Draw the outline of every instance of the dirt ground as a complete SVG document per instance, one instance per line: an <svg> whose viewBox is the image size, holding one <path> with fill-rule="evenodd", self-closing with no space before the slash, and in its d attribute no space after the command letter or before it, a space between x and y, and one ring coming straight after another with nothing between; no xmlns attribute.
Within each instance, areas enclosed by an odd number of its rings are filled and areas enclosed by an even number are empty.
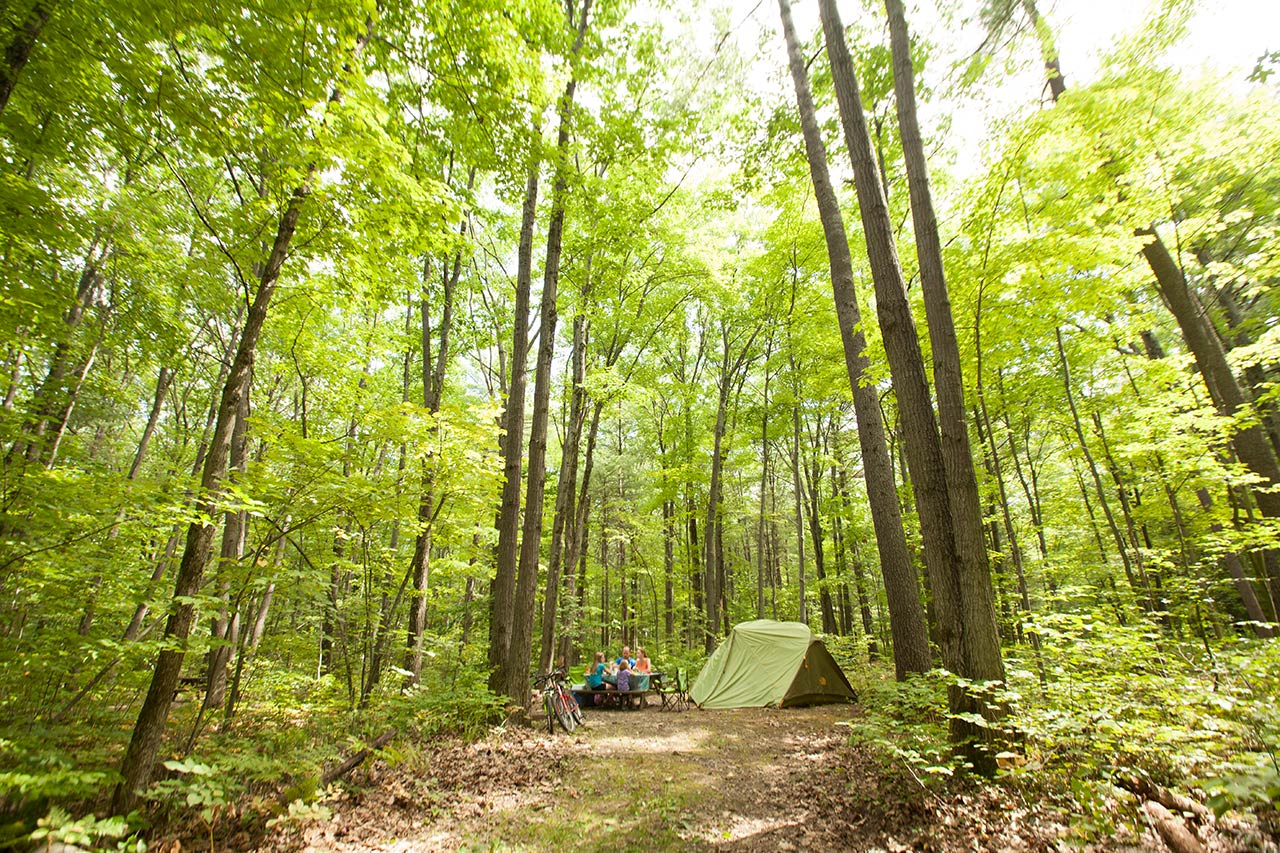
<svg viewBox="0 0 1280 853"><path fill-rule="evenodd" d="M853 851L1066 850L1072 816L1043 803L1029 804L998 786L926 788L904 764L874 759L864 750L849 746L844 725L857 711L847 705L800 709L587 711L587 724L571 735L512 727L474 745L442 742L409 759L371 764L353 787L328 804L333 818L281 830L268 846L277 851L540 851L544 850ZM1114 839L1106 850L1161 850L1149 836Z"/></svg>

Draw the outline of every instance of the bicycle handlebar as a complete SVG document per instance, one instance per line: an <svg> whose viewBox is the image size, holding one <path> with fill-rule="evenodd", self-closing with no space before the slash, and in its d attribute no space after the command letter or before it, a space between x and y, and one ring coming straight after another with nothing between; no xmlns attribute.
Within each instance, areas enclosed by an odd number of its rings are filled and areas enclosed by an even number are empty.
<svg viewBox="0 0 1280 853"><path fill-rule="evenodd" d="M567 669L563 667L559 667L547 673L539 674L532 676L532 680L536 687L554 680L557 681L564 680L567 675Z"/></svg>

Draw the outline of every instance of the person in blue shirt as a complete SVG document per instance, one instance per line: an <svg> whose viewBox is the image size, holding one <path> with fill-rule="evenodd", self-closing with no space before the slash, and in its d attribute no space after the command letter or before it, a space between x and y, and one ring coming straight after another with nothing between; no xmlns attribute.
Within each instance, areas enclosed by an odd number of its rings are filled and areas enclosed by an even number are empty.
<svg viewBox="0 0 1280 853"><path fill-rule="evenodd" d="M631 656L631 651L629 646L624 646L622 649L622 653L615 661L615 666L620 667L625 660L630 668L634 668L637 660Z"/></svg>
<svg viewBox="0 0 1280 853"><path fill-rule="evenodd" d="M605 689L605 685L604 676L606 668L604 652L600 651L595 654L594 663L589 665L586 675L586 684L589 689L594 690L601 690Z"/></svg>

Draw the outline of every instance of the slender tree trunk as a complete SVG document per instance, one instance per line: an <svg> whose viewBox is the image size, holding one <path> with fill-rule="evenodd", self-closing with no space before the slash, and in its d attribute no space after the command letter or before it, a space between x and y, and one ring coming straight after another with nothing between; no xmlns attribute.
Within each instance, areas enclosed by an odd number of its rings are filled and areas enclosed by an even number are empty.
<svg viewBox="0 0 1280 853"><path fill-rule="evenodd" d="M853 281L852 259L812 102L804 60L792 25L788 0L779 0L784 32L787 42L790 69L797 96L808 159L831 266L833 294L853 397L866 484L889 606L897 676L904 679L909 672L924 672L930 667L930 653L916 574L906 544L882 414L874 387L862 379L868 366L861 314Z"/></svg>
<svg viewBox="0 0 1280 853"><path fill-rule="evenodd" d="M730 397L740 374L745 370L753 343L762 328L758 324L734 357L732 339L727 319L721 327L722 353L716 420L714 429L708 504L704 534L705 555L704 588L705 618L704 647L708 655L714 650L722 616L722 603L725 591L723 581L724 566L720 535L723 467L727 450L725 445Z"/></svg>
<svg viewBox="0 0 1280 853"><path fill-rule="evenodd" d="M1083 431L1071 384L1069 368L1060 327L1055 332L1064 386L1074 429L1086 466L1094 484L1095 492L1112 535L1113 540L1119 552L1129 584L1135 595L1142 596L1143 592L1134 571L1128 550L1105 495L1105 489Z"/></svg>
<svg viewBox="0 0 1280 853"><path fill-rule="evenodd" d="M196 612L192 600L198 594L215 529L198 519L216 514L235 417L247 387L258 340L305 201L309 197L318 168L313 162L300 185L295 188L280 219L271 250L261 272L257 291L241 334L237 351L224 387L212 440L201 478L201 491L196 506L197 518L188 529L186 545L175 585L174 604L165 626L165 647L159 654L152 678L122 764L121 779L112 796L111 813L124 815L130 811L137 793L149 780L160 747L185 653L183 648ZM355 57L359 58L372 35L372 18L354 46ZM329 101L332 105L342 100L342 89L335 88Z"/></svg>
<svg viewBox="0 0 1280 853"><path fill-rule="evenodd" d="M37 0L21 24L15 31L9 44L5 50L3 65L0 65L0 114L5 109L22 71L29 59L43 29L50 19L53 10L56 6L56 0Z"/></svg>
<svg viewBox="0 0 1280 853"><path fill-rule="evenodd" d="M87 251L72 303L64 315L60 338L55 345L44 380L33 394L29 416L24 426L22 435L11 447L6 459L11 461L21 457L31 462L43 463L46 458L45 437L49 423L63 402L69 365L74 347L74 338L83 320L85 312L97 294L101 281L100 268L105 256L109 251L109 244L97 236Z"/></svg>
<svg viewBox="0 0 1280 853"><path fill-rule="evenodd" d="M185 656L183 647L195 615L192 600L198 593L216 528L195 520L188 529L186 544L175 586L174 605L167 622L164 635L167 647L161 651L121 769L122 780L113 794L112 813L128 813L137 791L149 781ZM312 166L305 182L295 190L279 223L273 247L259 283L222 396L217 421L201 479L201 495L197 502L198 515L208 517L216 513L218 496L226 465L231 433L252 366L255 350L275 287L316 169Z"/></svg>
<svg viewBox="0 0 1280 853"><path fill-rule="evenodd" d="M763 397L761 419L761 465L760 496L757 531L756 619L765 619L765 594L766 554L765 540L766 532L766 491L768 480L770 459L768 433L769 397L769 383L770 379L769 362L773 340L771 335L767 342L764 360L764 372Z"/></svg>
<svg viewBox="0 0 1280 853"><path fill-rule="evenodd" d="M126 476L127 480L134 481L140 471L152 438L159 421L165 399L174 375L173 371L166 367L161 367L151 410L129 471ZM88 636L95 620L96 596L103 580L103 575L96 575L90 583L90 594L78 630L80 636ZM109 533L109 540L114 541L119 533L119 523ZM124 516L123 508L117 520L122 520Z"/></svg>
<svg viewBox="0 0 1280 853"><path fill-rule="evenodd" d="M856 537L848 537L845 541L851 544L852 555L851 566L854 579L860 618L867 647L868 659L873 662L878 658L878 647L864 568L860 551ZM850 503L849 490L847 482L847 471L842 465L839 472L841 501L847 508ZM915 601L920 612L919 617L923 632L923 609L919 607L918 593ZM928 646L926 636L926 667ZM895 648L895 661L899 655Z"/></svg>
<svg viewBox="0 0 1280 853"><path fill-rule="evenodd" d="M580 444L585 422L587 399L584 385L586 353L588 341L587 316L581 313L574 318L570 386L570 404L561 456L561 468L558 476L556 500L548 559L548 570L541 639L540 672L549 672L552 663L559 605L558 600L566 530L576 515L577 470ZM582 294L584 301L588 298L590 289L590 259L586 265L588 271ZM573 567L571 563L567 578L574 579Z"/></svg>
<svg viewBox="0 0 1280 853"><path fill-rule="evenodd" d="M792 426L791 463L793 484L794 514L798 568L798 621L808 624L806 577L807 573L805 543L805 530L803 508L803 483L801 475L800 446L801 432L800 428L799 391L799 378L794 355L790 355L790 361L794 386L792 406Z"/></svg>
<svg viewBox="0 0 1280 853"><path fill-rule="evenodd" d="M423 657L423 646L427 617L427 592L429 581L433 522L436 509L435 479L438 454L433 453L423 464L417 520L419 526L411 559L413 593L410 601L404 669L410 674L405 677L406 686L419 683ZM436 419L440 411L450 355L450 337L452 332L455 296L462 268L462 249L453 256L452 268L442 264L442 297L441 316L438 332L438 347L432 363L429 295L425 271L420 306L421 318L423 405L432 421L428 440L435 440L440 427ZM469 220L465 214L459 227L459 239L465 238ZM477 172L474 167L469 172L467 190L472 190Z"/></svg>
<svg viewBox="0 0 1280 853"><path fill-rule="evenodd" d="M104 316L100 322L97 336L91 346L89 351L73 373L74 380L56 414L56 425L53 431L53 437L45 454L44 465L45 469L52 469L56 461L62 440L65 436L71 417L88 374L94 363L99 349L107 331L107 320Z"/></svg>
<svg viewBox="0 0 1280 853"><path fill-rule="evenodd" d="M815 569L819 595L819 604L822 621L823 633L834 634L838 632L830 590L831 584L826 571L825 558L825 550L823 544L824 534L821 521L820 503L821 499L821 469L819 440L814 436L813 447L813 458L804 460L804 470L809 507L809 531L812 539Z"/></svg>
<svg viewBox="0 0 1280 853"><path fill-rule="evenodd" d="M583 461L582 474L577 497L574 517L566 520L569 527L565 551L565 566L568 573L577 573L577 586L578 598L575 610L566 617L567 630L562 632L559 656L568 659L572 649L571 644L581 636L580 618L585 607L587 587L586 578L587 536L590 508L589 492L594 463L594 453L598 438L600 419L604 405L603 401L596 401L593 408Z"/></svg>
<svg viewBox="0 0 1280 853"><path fill-rule="evenodd" d="M1164 244L1152 229L1143 229L1136 233L1149 239L1142 251L1153 271L1160 294L1176 319L1218 411L1223 417L1234 418L1251 405L1227 362L1225 353L1198 301L1187 285L1184 275ZM1280 518L1280 467L1261 426L1252 423L1235 431L1232 443L1238 457L1262 482L1252 491L1261 514L1268 518Z"/></svg>
<svg viewBox="0 0 1280 853"><path fill-rule="evenodd" d="M513 340L501 448L504 461L504 483L497 524L498 538L488 661L492 670L489 681L490 689L501 695L510 686L506 665L515 615L516 586L519 562L518 545L524 433L524 416L528 347L528 325L532 269L532 243L535 224L540 160L541 135L536 125L530 137L530 158L519 243Z"/></svg>
<svg viewBox="0 0 1280 853"><path fill-rule="evenodd" d="M676 528L675 520L676 508L668 476L669 462L664 430L664 420L660 415L658 421L658 436L660 456L662 467L664 583L664 610L665 636L668 643L673 643L675 638L675 550Z"/></svg>
<svg viewBox="0 0 1280 853"><path fill-rule="evenodd" d="M230 510L225 513L220 553L215 572L216 584L224 604L214 620L211 632L212 647L208 656L206 674L206 693L200 713L201 718L211 709L221 707L225 698L227 671L233 647L229 642L232 623L237 616L229 610L230 575L243 556L248 523L248 510ZM248 427L250 387L246 387L240 395L240 405L232 431L230 450L229 480L241 479L247 470Z"/></svg>
<svg viewBox="0 0 1280 853"><path fill-rule="evenodd" d="M505 682L503 693L518 701L528 692L530 659L542 533L545 490L546 453L552 362L558 316L556 302L560 268L565 198L568 188L568 150L576 79L572 73L560 101L557 151L540 311L539 347L535 370L534 403L530 430L527 486L512 628L504 672ZM569 24L578 30L571 56L576 59L584 40L591 0L583 0L576 22L570 12Z"/></svg>
<svg viewBox="0 0 1280 853"><path fill-rule="evenodd" d="M1120 504L1133 566L1141 587L1140 594L1145 599L1145 607L1149 615L1153 615L1161 609L1157 597L1154 593L1142 554L1138 531L1130 501L1128 488L1123 479L1118 465L1112 455L1103 428L1102 420L1097 412L1091 412L1091 418L1103 452L1103 458L1116 490L1116 495ZM1152 547L1148 540L1147 547Z"/></svg>

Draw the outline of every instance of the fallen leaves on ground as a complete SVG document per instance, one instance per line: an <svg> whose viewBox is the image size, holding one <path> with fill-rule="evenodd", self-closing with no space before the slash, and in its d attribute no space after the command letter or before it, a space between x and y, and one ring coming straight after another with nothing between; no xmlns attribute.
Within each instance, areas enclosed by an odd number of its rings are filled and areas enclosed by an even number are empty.
<svg viewBox="0 0 1280 853"><path fill-rule="evenodd" d="M1075 848L1110 853L1164 850L1151 832L1121 830L1115 838L1082 846L1069 843L1075 817L1069 803L1027 799L1013 786L950 780L924 782L904 763L849 742L842 722L856 712L846 706L807 709L663 712L590 712L589 724L570 737L507 727L479 743L436 742L394 767L377 760L356 773L326 804L333 816L283 825L250 846L269 851L442 851L462 848L535 850L553 847L551 838L582 838L578 849L777 851L1064 851ZM653 812L668 834L662 837L633 834L636 803ZM1260 848L1206 828L1207 849L1218 852ZM249 849L229 840L227 849Z"/></svg>

